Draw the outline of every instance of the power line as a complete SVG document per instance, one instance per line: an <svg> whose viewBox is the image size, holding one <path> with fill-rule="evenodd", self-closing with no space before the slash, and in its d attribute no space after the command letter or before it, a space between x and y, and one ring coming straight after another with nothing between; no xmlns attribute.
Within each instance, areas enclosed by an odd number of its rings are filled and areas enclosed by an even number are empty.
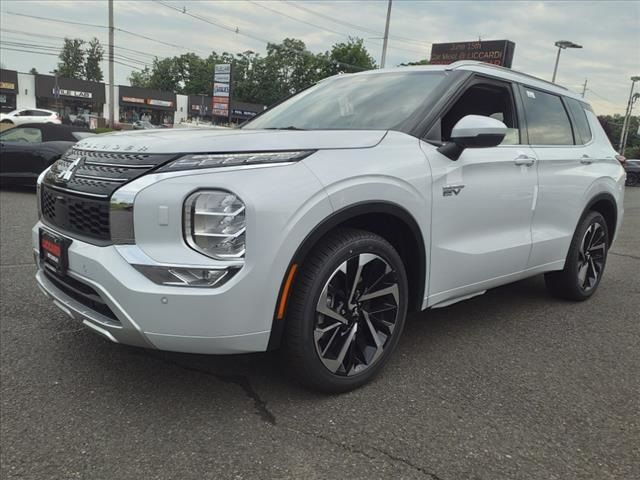
<svg viewBox="0 0 640 480"><path fill-rule="evenodd" d="M106 25L90 24L81 22L77 22L68 20L56 19L48 17L44 17L8 11L4 13L6 14L18 16L52 22L85 26L95 28L108 29ZM198 50L191 48L191 49L184 46L167 42L119 28L115 28L115 30L129 35L175 48L186 50Z"/></svg>
<svg viewBox="0 0 640 480"><path fill-rule="evenodd" d="M7 45L12 47L29 48L36 48L55 52L58 56L62 50L62 48L58 46L50 45L39 43L29 43L14 39L6 39L1 43L3 44L2 48ZM147 66L150 62L143 61L126 55L118 54L117 57L118 59L130 62L137 63L137 64Z"/></svg>
<svg viewBox="0 0 640 480"><path fill-rule="evenodd" d="M372 34L379 35L379 31L358 25L339 19L330 16L298 4L290 0L282 0L287 2L290 5L298 9L344 26L354 28ZM426 47L429 43L416 39L395 35L389 35L389 38L401 42L415 44Z"/></svg>
<svg viewBox="0 0 640 480"><path fill-rule="evenodd" d="M201 15L192 13L186 10L186 8L180 8L163 2L159 0L152 0L165 7L179 12L183 14L202 21L214 26L218 27L236 34L241 35L266 43L271 43L270 41L260 37L241 31L239 27L226 25L219 22L214 21L208 18Z"/></svg>
<svg viewBox="0 0 640 480"><path fill-rule="evenodd" d="M55 39L62 40L72 37L67 37L34 33L27 33L23 31L3 28L0 28L0 32L4 32L11 33L28 37L34 37ZM118 46L117 49L135 53L153 58L166 58L159 55L130 48L126 47ZM89 41L85 38L82 38L74 36L74 39L78 38L84 41Z"/></svg>
<svg viewBox="0 0 640 480"><path fill-rule="evenodd" d="M42 55L55 56L59 56L59 54L51 52L45 52L37 50L31 50L18 48L6 47L3 46L1 49L4 50L15 51ZM122 62L114 61L114 63L131 68L135 70L143 70L138 67Z"/></svg>
<svg viewBox="0 0 640 480"><path fill-rule="evenodd" d="M348 38L352 37L348 34L334 30L330 28L313 23L290 15L268 7L261 3L257 1L251 0L247 0L251 3L262 8L267 10L271 12L285 17L304 24L342 36ZM415 53L422 53L417 50L413 49L409 49L402 47L391 47L401 50L409 51ZM376 39L368 39L371 40L378 40Z"/></svg>

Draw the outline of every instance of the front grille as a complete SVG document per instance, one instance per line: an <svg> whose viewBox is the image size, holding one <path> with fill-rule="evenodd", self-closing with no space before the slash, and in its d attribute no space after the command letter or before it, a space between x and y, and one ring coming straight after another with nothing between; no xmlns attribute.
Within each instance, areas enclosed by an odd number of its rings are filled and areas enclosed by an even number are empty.
<svg viewBox="0 0 640 480"><path fill-rule="evenodd" d="M41 209L43 218L46 223L59 228L67 233L104 241L108 241L110 237L109 216L109 201L102 199L87 199L43 186L41 190Z"/></svg>
<svg viewBox="0 0 640 480"><path fill-rule="evenodd" d="M97 240L102 244L110 242L109 200L114 191L126 183L145 174L150 170L174 158L175 154L163 155L136 153L100 152L72 148L49 169L43 180L41 199L41 208L44 221L72 236L77 236L85 240Z"/></svg>
<svg viewBox="0 0 640 480"><path fill-rule="evenodd" d="M45 176L43 183L56 187L101 198L108 198L120 186L144 174L174 157L173 154L163 155L136 153L101 152L73 148L54 164Z"/></svg>
<svg viewBox="0 0 640 480"><path fill-rule="evenodd" d="M96 291L92 287L69 276L61 276L45 268L44 273L48 280L52 282L57 288L73 299L92 310L99 313L116 323L120 325L120 322L109 306L105 303Z"/></svg>

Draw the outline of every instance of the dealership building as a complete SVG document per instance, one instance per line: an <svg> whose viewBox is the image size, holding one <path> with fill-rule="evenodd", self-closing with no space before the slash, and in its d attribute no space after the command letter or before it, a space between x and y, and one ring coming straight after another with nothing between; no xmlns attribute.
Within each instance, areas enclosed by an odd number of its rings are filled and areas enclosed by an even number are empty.
<svg viewBox="0 0 640 480"><path fill-rule="evenodd" d="M11 70L0 69L0 111L4 113L17 109L41 108L56 111L64 118L74 119L79 116L109 119L109 91L108 84L46 75L21 73ZM175 124L194 118L211 122L213 97L205 95L184 95L158 90L127 86L114 86L114 96L116 100L114 107L114 117L118 123L129 124L139 120L147 120L154 124ZM251 118L265 109L263 105L232 101L229 122L240 123ZM216 117L217 122L222 123L224 119Z"/></svg>

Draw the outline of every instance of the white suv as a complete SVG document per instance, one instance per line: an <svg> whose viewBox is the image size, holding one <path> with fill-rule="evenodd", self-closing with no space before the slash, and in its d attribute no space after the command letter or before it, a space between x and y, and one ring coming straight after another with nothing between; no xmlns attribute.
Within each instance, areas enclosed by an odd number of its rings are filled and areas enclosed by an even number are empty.
<svg viewBox="0 0 640 480"><path fill-rule="evenodd" d="M484 64L466 62L443 66L391 69L332 77L288 99L236 130L151 130L84 139L39 178L40 220L33 230L38 284L60 309L111 341L171 351L218 354L264 351L282 347L295 374L311 388L342 392L364 384L385 365L397 344L408 312L441 307L484 293L488 289L544 272L551 293L574 300L585 300L595 292L604 272L607 252L622 222L624 171L591 108L576 93L520 73Z"/></svg>
<svg viewBox="0 0 640 480"><path fill-rule="evenodd" d="M0 123L6 124L21 125L31 123L48 123L61 124L61 120L59 115L53 111L41 109L18 109L5 114L0 114Z"/></svg>

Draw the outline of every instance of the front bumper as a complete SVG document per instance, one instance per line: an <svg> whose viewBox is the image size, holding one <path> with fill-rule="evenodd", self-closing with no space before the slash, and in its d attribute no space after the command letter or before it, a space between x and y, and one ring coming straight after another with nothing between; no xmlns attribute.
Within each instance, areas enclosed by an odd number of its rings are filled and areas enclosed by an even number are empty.
<svg viewBox="0 0 640 480"><path fill-rule="evenodd" d="M130 265L117 250L116 246L102 247L89 244L75 239L68 249L69 263L67 277L61 278L50 272L41 264L37 248L39 228L49 228L39 222L32 231L34 254L38 268L36 280L41 290L66 314L112 342L171 351L211 354L231 354L266 350L271 329L263 329L251 308L246 308L246 299L252 297L246 289L251 287L249 279L241 272L220 288L206 289L161 286L152 282ZM74 287L93 289L109 314L99 311L72 291Z"/></svg>

